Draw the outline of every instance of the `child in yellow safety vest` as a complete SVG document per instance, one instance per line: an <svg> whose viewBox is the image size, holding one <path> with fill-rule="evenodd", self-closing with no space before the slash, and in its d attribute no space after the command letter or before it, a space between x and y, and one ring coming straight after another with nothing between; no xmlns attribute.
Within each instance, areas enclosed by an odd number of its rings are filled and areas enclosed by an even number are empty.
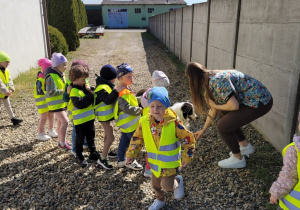
<svg viewBox="0 0 300 210"><path fill-rule="evenodd" d="M43 58L38 61L38 65L41 67L41 71L38 72L36 82L34 88L34 96L37 108L40 115L40 118L38 124L38 132L37 139L43 141L45 141L51 139L51 137L57 137L58 135L54 129L54 114L53 112L49 112L49 110L46 99L45 82L44 76L44 72L47 68L51 67L52 63L50 59L44 58ZM49 127L48 136L45 132L45 125L47 121L48 119L48 125Z"/></svg>
<svg viewBox="0 0 300 210"><path fill-rule="evenodd" d="M137 99L135 95L130 87L133 81L133 71L131 67L126 63L122 63L122 64L118 66L117 77L119 81L119 86L126 88L119 92L119 97L115 105L114 110L114 116L116 125L120 128L121 132L121 136L118 149L118 162L117 167L123 167L125 166L134 170L141 170L144 168L135 160L130 164L126 164L125 154L130 142L130 140L138 125L138 124L142 110Z"/></svg>
<svg viewBox="0 0 300 210"><path fill-rule="evenodd" d="M114 120L114 113L113 111L114 105L119 96L119 92L126 88L122 86L115 87L114 83L116 82L117 72L114 67L109 64L102 66L100 72L100 76L97 77L96 82L96 87L95 94L97 95L96 99L95 108L95 114L97 118L101 124L104 129L105 134L104 135L104 144L100 159L100 165L104 168L109 170L113 168L108 158L116 158L117 154L112 151L109 152L111 146L114 140L112 121Z"/></svg>
<svg viewBox="0 0 300 210"><path fill-rule="evenodd" d="M277 204L277 200L279 200L279 205L278 209L290 210L295 209L300 209L300 168L300 136L295 134L293 139L293 143L289 144L284 148L282 153L283 157L283 166L276 181L272 185L269 191L271 195L270 198L270 202L273 204ZM300 132L300 114L299 112L298 121L298 129Z"/></svg>
<svg viewBox="0 0 300 210"><path fill-rule="evenodd" d="M94 122L95 118L94 109L94 101L95 103L94 91L90 87L86 85L86 79L89 75L89 71L84 67L80 65L76 65L71 68L69 74L69 79L73 82L69 85L72 87L70 94L70 98L69 105L73 106L72 112L73 122L75 126L76 136L76 152L76 156L78 164L82 167L86 167L88 164L84 157L82 153L83 149L84 139L86 138L90 154L89 157L89 161L96 162L98 165L100 161L100 156L96 149L94 141L95 135L95 129Z"/></svg>
<svg viewBox="0 0 300 210"><path fill-rule="evenodd" d="M152 173L152 179L151 177L152 186L155 192L156 198L149 209L161 209L165 204L165 196L164 191L168 192L173 191L175 199L180 199L184 196L183 181L182 176L178 175L177 176L178 168L182 166L185 167L192 159L195 147L195 140L193 134L187 130L185 128L177 118L176 113L169 108L170 104L166 88L162 87L153 87L147 95L150 114L145 116L140 119L140 123L131 140L129 148L126 154L126 163L129 164L137 155L144 145L148 155L148 160ZM182 153L182 163L181 160L181 144L185 150Z"/></svg>
<svg viewBox="0 0 300 210"><path fill-rule="evenodd" d="M64 73L66 69L68 60L60 53L55 53L52 54L51 60L52 62L52 67L47 68L44 73L45 77L45 82L46 98L49 110L49 112L53 112L56 117L57 121L58 143L58 147L67 150L71 150L72 148L70 143L66 141L67 125L68 127L69 120L67 116L66 111L67 103L63 99L63 95L65 87L66 81Z"/></svg>
<svg viewBox="0 0 300 210"><path fill-rule="evenodd" d="M13 82L10 76L9 70L7 68L10 63L10 58L5 52L1 51L0 52L0 102L2 102L3 103L10 118L14 126L20 124L22 121L22 119L16 118L14 114L11 107L9 97L15 90Z"/></svg>

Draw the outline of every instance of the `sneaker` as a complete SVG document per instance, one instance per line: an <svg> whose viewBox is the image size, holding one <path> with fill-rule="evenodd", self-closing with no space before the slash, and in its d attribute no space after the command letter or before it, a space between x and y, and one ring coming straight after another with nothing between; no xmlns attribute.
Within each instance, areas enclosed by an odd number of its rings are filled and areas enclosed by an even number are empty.
<svg viewBox="0 0 300 210"><path fill-rule="evenodd" d="M97 162L100 158L100 156L98 152L96 150L95 152L90 154L88 160L88 162Z"/></svg>
<svg viewBox="0 0 300 210"><path fill-rule="evenodd" d="M19 125L23 120L16 117L12 117L14 118L11 118L11 122L12 122L14 126Z"/></svg>
<svg viewBox="0 0 300 210"><path fill-rule="evenodd" d="M155 199L151 206L147 209L150 210L158 210L164 207L165 205L165 201L161 201L157 199Z"/></svg>
<svg viewBox="0 0 300 210"><path fill-rule="evenodd" d="M58 147L59 147L66 150L72 150L72 147L67 143L69 142L65 142L63 146L62 146L60 142L58 143Z"/></svg>
<svg viewBox="0 0 300 210"><path fill-rule="evenodd" d="M88 148L88 145L85 145L84 143L83 148L85 150L89 149Z"/></svg>
<svg viewBox="0 0 300 210"><path fill-rule="evenodd" d="M148 170L145 166L144 176L147 177L151 178L152 174L152 173L151 169Z"/></svg>
<svg viewBox="0 0 300 210"><path fill-rule="evenodd" d="M44 133L39 133L37 137L38 140L42 141L46 141L51 139L51 137Z"/></svg>
<svg viewBox="0 0 300 210"><path fill-rule="evenodd" d="M128 168L130 168L134 170L143 170L143 166L139 164L135 159L131 164L126 164L124 165Z"/></svg>
<svg viewBox="0 0 300 210"><path fill-rule="evenodd" d="M83 168L87 166L88 164L88 163L85 159L81 160L78 158L76 158L78 164Z"/></svg>
<svg viewBox="0 0 300 210"><path fill-rule="evenodd" d="M111 158L117 158L117 154L111 151L108 153L108 157Z"/></svg>
<svg viewBox="0 0 300 210"><path fill-rule="evenodd" d="M120 168L125 167L126 164L126 160L122 161L118 161L117 166Z"/></svg>
<svg viewBox="0 0 300 210"><path fill-rule="evenodd" d="M53 129L55 128L50 129L48 130L48 134L50 137L57 138L58 136L57 132Z"/></svg>
<svg viewBox="0 0 300 210"><path fill-rule="evenodd" d="M97 164L103 167L104 169L111 170L113 167L110 162L108 158L103 159L101 158L97 160Z"/></svg>
<svg viewBox="0 0 300 210"><path fill-rule="evenodd" d="M254 153L255 151L253 147L249 142L247 146L247 147L240 146L241 155L245 155L249 157L249 155ZM232 156L233 154L234 153L230 152L229 155Z"/></svg>
<svg viewBox="0 0 300 210"><path fill-rule="evenodd" d="M234 156L233 155L228 158L223 160L222 160L218 162L218 166L222 168L244 168L246 165L246 161L244 157L240 160Z"/></svg>
<svg viewBox="0 0 300 210"><path fill-rule="evenodd" d="M77 157L76 151L70 150L72 154L73 154L76 159Z"/></svg>
<svg viewBox="0 0 300 210"><path fill-rule="evenodd" d="M176 177L179 181L177 188L175 188L174 193L174 198L178 200L179 200L183 197L184 193L183 181L183 177L181 175L177 175Z"/></svg>

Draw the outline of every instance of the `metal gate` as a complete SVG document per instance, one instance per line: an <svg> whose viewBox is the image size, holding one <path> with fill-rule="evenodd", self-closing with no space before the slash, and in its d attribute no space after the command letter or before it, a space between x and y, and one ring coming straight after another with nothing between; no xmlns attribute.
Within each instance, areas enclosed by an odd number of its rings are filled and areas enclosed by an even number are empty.
<svg viewBox="0 0 300 210"><path fill-rule="evenodd" d="M112 8L114 9L108 9L108 27L111 28L128 28L128 16L127 9L118 9Z"/></svg>

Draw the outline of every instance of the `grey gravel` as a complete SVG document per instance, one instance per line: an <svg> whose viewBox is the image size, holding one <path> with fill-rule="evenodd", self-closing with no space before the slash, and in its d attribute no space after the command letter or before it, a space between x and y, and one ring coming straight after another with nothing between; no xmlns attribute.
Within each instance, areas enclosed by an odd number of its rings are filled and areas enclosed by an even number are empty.
<svg viewBox="0 0 300 210"><path fill-rule="evenodd" d="M22 93L23 97L12 97L11 103L16 115L21 117L24 121L20 127L12 127L3 105L1 105L0 118L0 209L85 209L89 210L100 209L147 209L154 200L150 179L143 177L143 173L124 168L120 169L116 167L116 160L112 159L112 163L115 167L112 171L107 171L92 164L85 168L80 168L75 162L73 155L57 147L57 140L53 139L45 142L35 140L37 130L38 114L34 102L32 85L27 90L16 90ZM229 151L218 135L215 126L211 127L202 138L198 141L195 156L191 164L180 172L184 178L185 196L181 201L174 200L171 192L167 194L167 204L163 209L265 209L270 207L268 203L269 199L268 189L277 176L282 164L280 155L252 126L248 125L244 129L246 136L256 149L256 153L247 159L247 167L243 169L220 169L217 165L218 161L228 157ZM115 66L127 61L134 70L135 74L133 89L137 91L142 88L151 88L151 73L157 69L164 71L170 79L169 95L172 102L189 100L190 96L187 80L184 75L170 59L167 51L162 44L145 33L137 32L125 33L117 32L108 32L99 39L81 39L81 47L75 52L69 53L68 57L69 61L80 58L87 62L91 70L90 83L95 86L94 74L99 72L101 66L109 63ZM102 150L104 133L100 123L96 122L96 145L98 150ZM191 130L195 131L202 127L205 119L201 118L191 123ZM113 151L117 151L120 134L119 130L115 128L115 141L112 147ZM141 152L138 159L140 163L145 164L145 152ZM71 134L72 126L69 125L67 138L71 143Z"/></svg>

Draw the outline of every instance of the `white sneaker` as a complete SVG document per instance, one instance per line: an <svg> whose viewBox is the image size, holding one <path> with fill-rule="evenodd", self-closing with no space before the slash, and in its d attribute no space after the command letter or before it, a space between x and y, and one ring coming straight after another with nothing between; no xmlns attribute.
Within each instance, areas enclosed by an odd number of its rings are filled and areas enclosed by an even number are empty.
<svg viewBox="0 0 300 210"><path fill-rule="evenodd" d="M126 160L122 161L118 161L117 166L120 168L125 167L126 164Z"/></svg>
<svg viewBox="0 0 300 210"><path fill-rule="evenodd" d="M250 143L248 143L247 147L240 146L240 149L241 155L245 155L249 157L249 155L254 153L255 151L253 147ZM228 154L231 156L234 154L231 152Z"/></svg>
<svg viewBox="0 0 300 210"><path fill-rule="evenodd" d="M58 136L57 132L54 130L54 128L48 130L48 135L54 138L57 138Z"/></svg>
<svg viewBox="0 0 300 210"><path fill-rule="evenodd" d="M125 164L125 166L134 170L143 170L143 166L139 164L135 159L131 164Z"/></svg>
<svg viewBox="0 0 300 210"><path fill-rule="evenodd" d="M183 177L181 175L177 175L176 178L179 179L179 185L178 185L176 189L175 187L174 194L174 198L178 200L179 200L183 197L184 193L183 181Z"/></svg>
<svg viewBox="0 0 300 210"><path fill-rule="evenodd" d="M157 199L155 199L151 206L147 209L150 210L158 210L164 207L165 205L165 201L161 201Z"/></svg>
<svg viewBox="0 0 300 210"><path fill-rule="evenodd" d="M44 133L39 133L37 137L38 140L42 141L46 141L51 139L51 137Z"/></svg>
<svg viewBox="0 0 300 210"><path fill-rule="evenodd" d="M145 165L145 167L144 176L147 177L151 178L152 176L152 172L150 168L149 171L146 167Z"/></svg>
<svg viewBox="0 0 300 210"><path fill-rule="evenodd" d="M232 155L232 156L229 157L229 158L222 160L218 162L218 166L222 168L244 168L246 165L246 161L244 157L240 160Z"/></svg>

